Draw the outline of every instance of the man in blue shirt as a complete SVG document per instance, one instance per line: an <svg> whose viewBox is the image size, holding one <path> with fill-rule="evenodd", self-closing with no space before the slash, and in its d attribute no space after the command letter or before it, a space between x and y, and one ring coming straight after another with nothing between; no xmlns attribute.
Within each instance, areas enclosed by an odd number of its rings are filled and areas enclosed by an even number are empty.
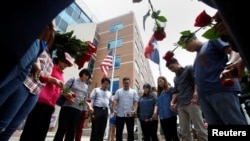
<svg viewBox="0 0 250 141"><path fill-rule="evenodd" d="M186 42L186 50L192 52L197 52L197 54L194 65L195 77L199 98L199 102L201 106L204 115L209 125L217 124L225 125L229 125L236 124L243 125L247 124L246 120L241 111L240 103L239 101L238 94L241 93L241 89L238 78L232 79L234 85L230 87L221 84L222 79L220 77L221 73L228 62L234 62L236 58L234 55L235 53L230 47L228 43L224 42L220 39L210 40L206 42L201 42L195 35L190 41ZM185 38L184 36L180 38Z"/></svg>
<svg viewBox="0 0 250 141"><path fill-rule="evenodd" d="M116 124L116 141L122 141L122 136L125 122L126 124L128 136L128 141L134 141L134 116L137 112L138 102L139 98L138 94L134 89L130 88L130 78L126 77L124 77L123 80L123 88L118 89L115 93L115 95L113 101L112 109L113 109L115 115L117 115Z"/></svg>

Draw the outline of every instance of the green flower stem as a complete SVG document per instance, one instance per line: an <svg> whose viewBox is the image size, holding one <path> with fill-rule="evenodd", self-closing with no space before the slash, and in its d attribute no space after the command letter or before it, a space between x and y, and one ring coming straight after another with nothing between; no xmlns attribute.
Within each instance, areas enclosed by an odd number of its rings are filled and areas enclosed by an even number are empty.
<svg viewBox="0 0 250 141"><path fill-rule="evenodd" d="M174 52L179 46L180 45L175 45L177 46L171 51Z"/></svg>
<svg viewBox="0 0 250 141"><path fill-rule="evenodd" d="M150 5L151 10L154 12L154 10L153 6L151 2L151 0L148 0L148 1ZM157 19L155 18L154 18L157 28L161 28L160 27L157 23Z"/></svg>
<svg viewBox="0 0 250 141"><path fill-rule="evenodd" d="M195 34L196 33L204 27L200 27L200 28L193 32Z"/></svg>

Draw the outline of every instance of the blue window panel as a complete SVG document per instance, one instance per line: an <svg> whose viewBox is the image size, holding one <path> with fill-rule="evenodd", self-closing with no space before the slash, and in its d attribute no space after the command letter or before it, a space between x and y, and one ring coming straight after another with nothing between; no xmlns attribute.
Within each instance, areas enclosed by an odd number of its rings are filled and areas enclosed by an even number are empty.
<svg viewBox="0 0 250 141"><path fill-rule="evenodd" d="M112 94L116 92L119 88L119 80L115 80L117 81L113 81L113 87L111 93L112 91ZM108 89L110 90L111 84Z"/></svg>
<svg viewBox="0 0 250 141"><path fill-rule="evenodd" d="M121 57L116 57L115 60L115 68L120 68Z"/></svg>
<svg viewBox="0 0 250 141"><path fill-rule="evenodd" d="M115 81L113 83L113 88L112 92L116 92L119 88L119 80Z"/></svg>
<svg viewBox="0 0 250 141"><path fill-rule="evenodd" d="M119 30L123 29L123 25L124 27L123 23L118 23L111 25L109 29L111 33L112 32L116 32L114 31Z"/></svg>
<svg viewBox="0 0 250 141"><path fill-rule="evenodd" d="M121 47L122 45L122 40L120 37L118 40L117 38L117 44L116 41L116 40L112 40L108 41L108 46L107 44L108 49L109 49L115 48L115 44L117 48L118 47Z"/></svg>

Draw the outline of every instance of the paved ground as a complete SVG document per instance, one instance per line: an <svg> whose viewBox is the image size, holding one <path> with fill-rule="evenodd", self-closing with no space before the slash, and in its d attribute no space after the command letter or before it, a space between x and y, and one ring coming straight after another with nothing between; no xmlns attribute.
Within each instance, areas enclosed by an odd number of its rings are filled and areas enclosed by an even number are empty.
<svg viewBox="0 0 250 141"><path fill-rule="evenodd" d="M13 135L9 141L19 141L19 136L20 138L21 131L16 131ZM55 133L56 132L48 132L47 137L45 141L53 141L53 140ZM82 135L82 140L80 141L89 141L90 140L89 136L84 135L83 137Z"/></svg>

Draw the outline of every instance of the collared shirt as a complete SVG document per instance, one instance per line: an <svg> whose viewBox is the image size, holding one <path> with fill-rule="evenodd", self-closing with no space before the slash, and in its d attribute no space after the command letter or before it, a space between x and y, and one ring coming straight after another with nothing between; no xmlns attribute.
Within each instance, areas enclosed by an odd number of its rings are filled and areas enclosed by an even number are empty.
<svg viewBox="0 0 250 141"><path fill-rule="evenodd" d="M114 97L114 100L117 100L118 102L116 109L118 113L117 116L121 117L125 117L133 111L134 102L138 102L139 98L138 94L137 93L134 89L129 88L128 90L123 89L125 88L121 88L117 90Z"/></svg>
<svg viewBox="0 0 250 141"><path fill-rule="evenodd" d="M112 101L112 96L111 92L107 90L103 90L102 88L96 88L92 90L90 97L93 104L93 106L102 107L104 107L109 108Z"/></svg>
<svg viewBox="0 0 250 141"><path fill-rule="evenodd" d="M39 96L38 102L44 103L49 105L54 106L56 105L56 101L60 93L61 89L61 88L55 85L56 84L46 83L45 87L42 88ZM52 76L57 79L62 81L63 83L64 81L63 72L59 67L58 65L54 64L51 76Z"/></svg>
<svg viewBox="0 0 250 141"><path fill-rule="evenodd" d="M50 76L52 71L53 66L53 62L51 58L49 53L45 50L39 55L39 57L38 58L40 62L41 66L41 71L42 75L46 76ZM41 88L45 86L45 84L40 82L39 80L34 78L35 77L29 76L27 76L26 80L22 83L29 89L30 93L37 95L40 93L41 89Z"/></svg>

